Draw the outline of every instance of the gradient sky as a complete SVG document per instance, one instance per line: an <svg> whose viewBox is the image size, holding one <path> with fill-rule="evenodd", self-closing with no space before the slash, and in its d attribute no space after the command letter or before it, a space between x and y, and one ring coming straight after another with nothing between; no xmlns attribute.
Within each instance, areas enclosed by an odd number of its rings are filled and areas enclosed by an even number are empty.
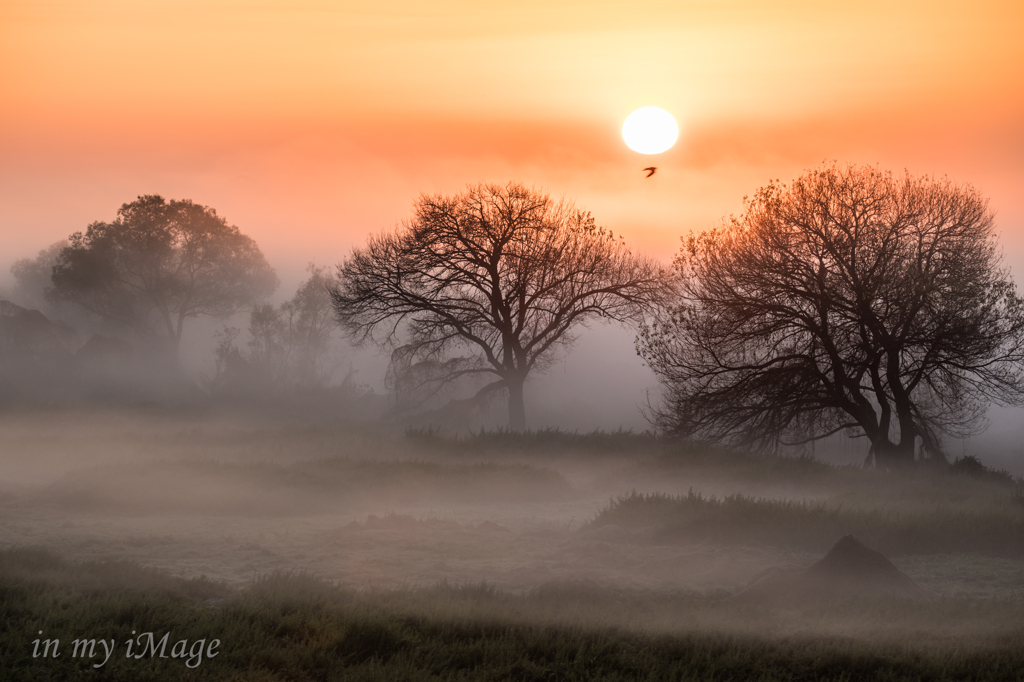
<svg viewBox="0 0 1024 682"><path fill-rule="evenodd" d="M977 185L996 209L1009 263L1024 272L1024 5L1018 2L854 2L792 1L613 2L538 0L501 4L472 1L396 2L250 1L156 2L140 0L0 2L0 277L14 259L29 255L95 220L111 220L119 205L147 192L209 204L258 241L287 284L297 280L304 262L333 263L372 232L404 219L418 193L455 192L469 182L516 180L574 200L631 243L667 258L676 250L680 234L709 227L770 178L788 179L825 160L877 164L888 169L947 175ZM683 129L677 147L655 158L626 149L618 130L629 111L652 103L674 112ZM648 181L640 169L653 163L662 170Z"/></svg>
<svg viewBox="0 0 1024 682"><path fill-rule="evenodd" d="M419 2L293 0L162 2L143 0L0 0L0 291L11 283L8 265L98 220L112 220L119 205L149 192L208 204L257 240L283 279L278 299L290 297L306 263L334 264L370 234L404 219L419 193L456 192L468 183L516 180L576 201L631 244L668 260L683 236L742 209L742 199L772 178L789 179L825 161L863 163L971 182L992 200L1008 264L1024 284L1024 5L1014 1L830 2L826 0L623 2L532 0L499 4L470 0ZM538 412L570 428L645 427L635 408L656 382L632 352L629 332L584 335L578 349L533 386ZM682 130L676 147L654 158L629 151L618 132L626 115L641 105L659 105L676 115ZM197 330L194 356L208 363L210 335ZM608 381L617 386L618 403L601 399ZM384 375L380 366L361 375L373 383ZM661 170L648 180L641 169L650 164Z"/></svg>

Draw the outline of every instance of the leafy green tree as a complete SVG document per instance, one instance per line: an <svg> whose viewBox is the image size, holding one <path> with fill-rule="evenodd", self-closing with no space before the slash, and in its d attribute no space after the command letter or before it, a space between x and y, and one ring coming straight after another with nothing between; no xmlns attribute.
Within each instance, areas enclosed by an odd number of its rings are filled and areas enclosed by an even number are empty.
<svg viewBox="0 0 1024 682"><path fill-rule="evenodd" d="M277 278L255 242L228 223L212 209L186 200L166 201L158 195L148 195L121 206L113 223L95 222L84 232L74 233L59 254L52 273L51 300L73 302L112 323L126 327L143 340L176 356L186 321L199 316L226 317L268 296L277 287Z"/></svg>

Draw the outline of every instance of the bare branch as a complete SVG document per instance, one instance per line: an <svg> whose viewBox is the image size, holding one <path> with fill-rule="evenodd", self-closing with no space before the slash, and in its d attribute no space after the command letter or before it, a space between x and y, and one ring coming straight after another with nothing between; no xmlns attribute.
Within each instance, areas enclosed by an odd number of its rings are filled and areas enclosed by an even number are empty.
<svg viewBox="0 0 1024 682"><path fill-rule="evenodd" d="M597 317L624 323L640 322L670 290L669 276L654 260L632 253L608 231L597 226L591 215L512 182L505 186L479 185L453 197L420 197L411 220L394 230L372 237L364 248L357 249L338 267L338 283L331 291L338 322L358 341L390 345L437 369L456 346L478 358L509 392L511 427L524 428L522 386L529 373L549 363L556 348L571 345L573 328ZM465 377L466 369L460 366L450 378Z"/></svg>
<svg viewBox="0 0 1024 682"><path fill-rule="evenodd" d="M913 461L918 440L929 456L940 456L940 436L967 433L979 422L988 401L1014 405L1024 401L1024 305L1006 271L1000 267L991 214L984 199L972 188L941 179L896 176L873 169L832 166L811 171L788 186L771 182L746 203L746 214L716 229L688 238L675 262L681 296L639 335L638 350L666 386L666 402L656 414L657 424L671 432L771 448L825 437L854 423L871 440L873 453L886 464Z"/></svg>

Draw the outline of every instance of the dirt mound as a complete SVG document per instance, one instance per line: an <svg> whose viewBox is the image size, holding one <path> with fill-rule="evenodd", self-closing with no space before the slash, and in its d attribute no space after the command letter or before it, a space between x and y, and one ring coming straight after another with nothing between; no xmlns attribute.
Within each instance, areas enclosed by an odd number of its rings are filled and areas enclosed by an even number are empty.
<svg viewBox="0 0 1024 682"><path fill-rule="evenodd" d="M767 599L783 601L793 601L851 597L892 597L908 599L926 599L930 596L879 552L866 546L850 534L839 540L822 559L804 571L774 570L756 580L735 596L742 599Z"/></svg>
<svg viewBox="0 0 1024 682"><path fill-rule="evenodd" d="M867 547L851 535L847 535L838 541L823 558L805 572L803 576L812 583L817 583L824 587L867 594L886 594L905 597L920 598L925 596L924 591L879 552Z"/></svg>

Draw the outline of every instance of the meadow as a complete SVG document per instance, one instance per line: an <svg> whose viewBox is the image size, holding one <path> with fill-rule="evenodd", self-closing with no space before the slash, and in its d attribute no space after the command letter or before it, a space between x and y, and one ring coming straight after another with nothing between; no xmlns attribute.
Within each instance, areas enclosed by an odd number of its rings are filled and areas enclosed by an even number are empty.
<svg viewBox="0 0 1024 682"><path fill-rule="evenodd" d="M887 472L827 464L812 458L756 455L634 433L490 432L457 436L224 409L28 408L1 415L0 514L0 679L215 680L508 680L809 680L1024 679L1024 498L1021 481L966 457L947 470ZM757 603L736 596L772 570L805 570L848 533L881 552L930 596L925 600L838 595L797 602ZM176 641L220 640L216 654L189 668L182 656L126 658L125 644L135 630ZM80 638L104 638L118 645L109 660L71 656L66 646ZM35 640L60 639L61 657L33 656Z"/></svg>

